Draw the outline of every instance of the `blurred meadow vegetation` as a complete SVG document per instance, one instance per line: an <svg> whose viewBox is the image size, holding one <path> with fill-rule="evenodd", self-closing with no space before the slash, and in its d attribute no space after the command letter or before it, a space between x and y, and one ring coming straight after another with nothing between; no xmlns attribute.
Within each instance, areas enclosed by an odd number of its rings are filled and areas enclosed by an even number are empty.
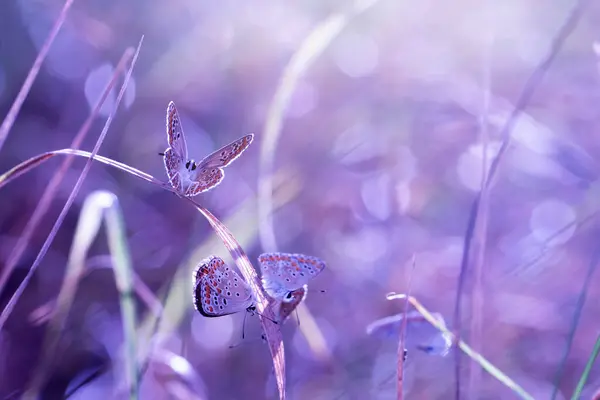
<svg viewBox="0 0 600 400"><path fill-rule="evenodd" d="M14 0L0 3L0 261L0 398L289 399L506 399L592 399L600 388L600 367L593 364L600 349L598 251L598 179L600 70L600 4L590 1L421 2L375 1L205 2ZM262 338L265 317L236 314L207 319L193 309L192 272L202 258L215 254L238 266L247 281L256 282L257 255L269 251L311 254L326 260L327 268L309 284L308 297L287 322ZM176 102L190 152L196 160L248 133L255 133L253 144L226 171L221 185L188 201L170 193L161 156L166 147L165 112L168 101Z"/></svg>

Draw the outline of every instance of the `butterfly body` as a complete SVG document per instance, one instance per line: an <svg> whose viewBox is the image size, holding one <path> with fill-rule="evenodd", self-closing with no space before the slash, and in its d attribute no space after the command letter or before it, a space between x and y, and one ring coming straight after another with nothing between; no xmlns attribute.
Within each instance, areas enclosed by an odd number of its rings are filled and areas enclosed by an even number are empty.
<svg viewBox="0 0 600 400"><path fill-rule="evenodd" d="M167 119L166 117L168 146L162 156L169 180L172 186L177 192L190 197L212 189L224 179L224 168L240 156L251 143L253 139L253 134L247 135L227 145L212 153L197 163L188 157L187 145L178 114L174 103L170 102L167 109Z"/></svg>

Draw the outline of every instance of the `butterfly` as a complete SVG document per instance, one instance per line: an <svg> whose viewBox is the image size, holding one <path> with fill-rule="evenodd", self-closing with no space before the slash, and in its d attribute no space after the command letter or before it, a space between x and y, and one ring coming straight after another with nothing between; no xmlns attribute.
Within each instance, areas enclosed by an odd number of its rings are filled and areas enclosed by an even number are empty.
<svg viewBox="0 0 600 400"><path fill-rule="evenodd" d="M227 166L242 154L253 141L254 134L247 135L213 152L197 163L193 159L189 159L187 146L180 119L175 104L171 101L168 105L166 118L168 147L162 155L167 174L172 187L185 196L194 196L211 189L218 185L224 178L223 168Z"/></svg>
<svg viewBox="0 0 600 400"><path fill-rule="evenodd" d="M406 340L410 347L416 348L428 354L444 356L450 351L452 344L452 337L449 335L440 331L429 324L425 318L418 311L412 311L406 314L407 322L407 326L411 331ZM398 340L398 338L404 317L404 312L379 319L373 322L366 327L366 333L377 337L380 339L393 339ZM446 327L443 316L439 313L433 311L432 315L442 327Z"/></svg>
<svg viewBox="0 0 600 400"><path fill-rule="evenodd" d="M255 301L250 286L240 277L238 273L227 265L220 257L211 256L200 263L196 270L194 278L194 304L197 311L201 314L208 317L216 317L245 311L252 313L256 312ZM288 285L290 289L284 292L279 292L272 296L275 318L274 322L283 323L301 302L305 300L307 292L307 285L302 281ZM273 253L273 255L279 255L282 268L287 256L301 257L305 259L318 260L324 267L324 263L314 257L299 255L290 255L279 253ZM264 270L260 255L259 262L263 271L263 283L270 279L264 274ZM276 271L270 264L266 266L268 271ZM275 282L279 275L275 274Z"/></svg>

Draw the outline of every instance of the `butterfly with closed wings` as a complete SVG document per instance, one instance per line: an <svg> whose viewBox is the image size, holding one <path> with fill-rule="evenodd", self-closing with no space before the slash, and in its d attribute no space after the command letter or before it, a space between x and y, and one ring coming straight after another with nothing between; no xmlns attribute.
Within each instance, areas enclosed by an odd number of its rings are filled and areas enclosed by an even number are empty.
<svg viewBox="0 0 600 400"><path fill-rule="evenodd" d="M252 313L256 311L255 300L250 287L237 272L228 266L220 257L211 256L200 263L195 272L194 291L194 304L197 311L201 314L208 317L216 317L244 311ZM317 258L298 254L270 253L259 256L259 262L263 276L263 286L267 292L273 299L274 312L276 317L274 322L283 323L301 302L305 300L307 291L307 282L325 268L325 263ZM296 266L300 266L302 274L295 272Z"/></svg>
<svg viewBox="0 0 600 400"><path fill-rule="evenodd" d="M227 166L242 154L253 141L253 134L247 135L215 151L197 163L193 159L189 159L187 146L181 123L175 104L171 101L168 106L166 119L168 147L162 155L166 171L171 185L178 193L189 197L194 196L211 189L218 185L224 178L224 172L223 168Z"/></svg>

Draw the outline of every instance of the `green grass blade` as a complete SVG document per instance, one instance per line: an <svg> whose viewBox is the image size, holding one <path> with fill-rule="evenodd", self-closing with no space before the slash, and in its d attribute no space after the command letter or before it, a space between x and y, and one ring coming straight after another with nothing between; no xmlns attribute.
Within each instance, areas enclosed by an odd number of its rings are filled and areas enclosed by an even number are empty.
<svg viewBox="0 0 600 400"><path fill-rule="evenodd" d="M0 292L3 289L10 275L16 266L42 219L47 212L51 203L55 196L59 186L71 165L73 157L67 156L63 161L58 170L52 177L43 192L37 205L28 221L15 246L9 255L4 268L0 275ZM104 102L117 81L118 77L126 70L126 65L132 57L134 53L133 49L129 49L125 51L112 76L90 114L75 136L70 147L75 149L79 148L90 129ZM15 304L12 298L0 317L0 330ZM45 251L41 250L34 264L39 263ZM52 239L50 235L43 247L48 246ZM35 270L36 266L32 266L30 270Z"/></svg>
<svg viewBox="0 0 600 400"><path fill-rule="evenodd" d="M47 372L51 369L54 359L55 352L68 314L74 300L80 278L85 272L85 262L88 251L93 242L98 235L102 220L106 218L106 230L121 305L126 353L125 360L130 391L130 399L137 399L136 373L137 367L136 358L135 311L132 297L133 285L132 265L130 260L120 208L116 196L110 192L101 191L93 193L87 197L84 203L75 233L69 257L66 274L58 296L56 309L50 321L42 349L41 361L35 373L30 386L23 398L36 399L44 384Z"/></svg>
<svg viewBox="0 0 600 400"><path fill-rule="evenodd" d="M597 357L600 352L600 335L598 335L592 353L589 358L587 363L571 398L571 400L580 400L582 392L591 372L593 366Z"/></svg>
<svg viewBox="0 0 600 400"><path fill-rule="evenodd" d="M127 244L126 232L122 217L122 213L117 198L112 194L106 193L107 196L112 196L111 206L107 208L106 215L106 225L109 248L113 259L115 279L119 295L124 336L125 348L125 355L127 379L129 390L129 398L133 400L138 398L137 359L135 307L133 299L133 269Z"/></svg>
<svg viewBox="0 0 600 400"><path fill-rule="evenodd" d="M534 400L533 396L528 393L520 386L480 354L475 351L468 345L457 337L437 320L434 315L425 308L415 297L402 294L389 294L387 297L388 300L403 299L411 303L420 314L433 326L445 335L448 335L458 346L464 353L491 375L512 391L516 395L520 398L526 400Z"/></svg>
<svg viewBox="0 0 600 400"><path fill-rule="evenodd" d="M0 292L5 284L8 277L16 265L42 218L46 213L55 194L74 157L68 156L63 162L58 172L53 175L32 215L28 221L24 231L10 255L5 267L0 276ZM124 70L130 59L131 62L113 108L105 123L102 131L95 144L91 157L96 155L106 135L126 89L142 45L143 35L136 50L128 49L123 55L119 64L114 72L113 76L91 114L73 140L73 147L78 147L89 130L94 117L100 109L120 73ZM92 159L88 159L59 215L30 268L26 276L10 299L0 315L0 331L14 309L16 303L24 291L48 250L77 195L91 167Z"/></svg>

